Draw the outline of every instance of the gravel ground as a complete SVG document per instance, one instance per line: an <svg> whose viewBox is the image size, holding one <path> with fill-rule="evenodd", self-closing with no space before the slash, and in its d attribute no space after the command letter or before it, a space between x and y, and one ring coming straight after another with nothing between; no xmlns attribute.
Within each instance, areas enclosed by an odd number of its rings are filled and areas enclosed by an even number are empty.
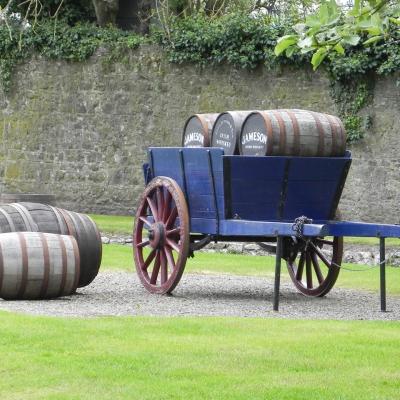
<svg viewBox="0 0 400 400"><path fill-rule="evenodd" d="M245 276L223 275L184 274L180 283L171 296L152 295L145 290L134 273L122 272L104 272L99 274L93 283L87 287L79 289L77 294L53 300L39 301L8 301L0 300L0 309L30 314L72 317L123 316L143 315L162 316L223 316L307 319L381 320L400 320L400 296L388 296L388 312L381 313L378 293L335 288L324 298L307 298L297 292L291 283L283 282L281 286L280 313L272 312L273 279Z"/></svg>

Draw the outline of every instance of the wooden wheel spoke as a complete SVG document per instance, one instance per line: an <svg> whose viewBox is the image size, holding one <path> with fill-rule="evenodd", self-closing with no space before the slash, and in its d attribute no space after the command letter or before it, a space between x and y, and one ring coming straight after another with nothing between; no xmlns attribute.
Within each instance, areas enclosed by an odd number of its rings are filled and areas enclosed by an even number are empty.
<svg viewBox="0 0 400 400"><path fill-rule="evenodd" d="M168 276L167 261L165 253L163 249L160 251L161 273L161 284L163 284L168 281Z"/></svg>
<svg viewBox="0 0 400 400"><path fill-rule="evenodd" d="M142 266L142 270L147 270L147 269L152 261L153 261L156 255L156 249L153 249L148 256L144 262Z"/></svg>
<svg viewBox="0 0 400 400"><path fill-rule="evenodd" d="M151 224L145 217L141 216L139 218L143 223L149 227L151 227Z"/></svg>
<svg viewBox="0 0 400 400"><path fill-rule="evenodd" d="M137 244L138 249L139 248L142 248L148 245L149 245L150 241L148 240L144 240L146 241L143 241Z"/></svg>
<svg viewBox="0 0 400 400"><path fill-rule="evenodd" d="M170 214L170 207L172 199L172 196L168 189L167 188L165 192L166 192L164 200L164 210L163 214L161 218L162 222L166 222L166 220Z"/></svg>
<svg viewBox="0 0 400 400"><path fill-rule="evenodd" d="M155 204L153 200L149 197L147 197L147 202L150 208L155 222L159 221L157 209Z"/></svg>
<svg viewBox="0 0 400 400"><path fill-rule="evenodd" d="M162 192L160 187L157 187L156 193L157 203L157 211L159 215L159 220L162 221L163 221L163 215L165 211L164 209L165 207L164 201L164 197L163 192Z"/></svg>
<svg viewBox="0 0 400 400"><path fill-rule="evenodd" d="M190 249L190 237L189 214L184 193L177 183L169 177L157 176L146 186L137 209L133 235L134 259L137 273L143 285L149 292L162 294L171 293L178 283L182 276Z"/></svg>
<svg viewBox="0 0 400 400"><path fill-rule="evenodd" d="M299 281L301 281L303 273L304 268L305 254L303 251L300 256L297 270L296 275L296 279Z"/></svg>
<svg viewBox="0 0 400 400"><path fill-rule="evenodd" d="M293 240L287 238L287 253L291 255L286 260L290 277L296 288L306 296L319 297L325 296L333 287L338 277L340 270L340 265L343 254L343 237L334 237L332 241L322 238L314 238L300 244ZM322 248L329 247L333 254L325 255Z"/></svg>
<svg viewBox="0 0 400 400"><path fill-rule="evenodd" d="M306 254L306 278L307 288L311 289L313 287L312 276L311 257L309 251L307 251Z"/></svg>
<svg viewBox="0 0 400 400"><path fill-rule="evenodd" d="M316 254L313 251L311 254L311 260L317 277L319 284L322 284L324 280L317 258Z"/></svg>
<svg viewBox="0 0 400 400"><path fill-rule="evenodd" d="M174 208L172 210L165 223L166 228L172 227L178 215L178 211L176 206L174 206Z"/></svg>
<svg viewBox="0 0 400 400"><path fill-rule="evenodd" d="M319 238L316 238L315 241L321 244L325 244L331 246L333 246L333 241L328 240Z"/></svg>
<svg viewBox="0 0 400 400"><path fill-rule="evenodd" d="M150 280L150 284L156 285L158 275L159 274L160 266L160 252L157 250L156 258L155 261L151 276Z"/></svg>
<svg viewBox="0 0 400 400"><path fill-rule="evenodd" d="M164 248L167 260L170 267L172 271L175 269L175 263L172 252L167 246Z"/></svg>
<svg viewBox="0 0 400 400"><path fill-rule="evenodd" d="M178 234L180 234L181 230L181 228L179 227L169 230L167 230L166 235L168 236L172 236Z"/></svg>
<svg viewBox="0 0 400 400"><path fill-rule="evenodd" d="M180 248L178 244L174 241L171 239L167 237L166 239L166 243L173 249L179 253L180 253Z"/></svg>
<svg viewBox="0 0 400 400"><path fill-rule="evenodd" d="M329 269L331 267L331 263L325 256L317 246L312 242L308 243L312 246L316 254L324 263Z"/></svg>

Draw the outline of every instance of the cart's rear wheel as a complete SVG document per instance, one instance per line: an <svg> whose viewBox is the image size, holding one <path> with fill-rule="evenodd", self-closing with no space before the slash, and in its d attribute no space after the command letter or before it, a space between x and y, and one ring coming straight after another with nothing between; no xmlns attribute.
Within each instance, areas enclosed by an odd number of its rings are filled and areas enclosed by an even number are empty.
<svg viewBox="0 0 400 400"><path fill-rule="evenodd" d="M343 254L343 237L334 237L332 238L313 238L309 240L305 240L299 239L297 244L293 239L288 238L286 244L286 256L288 271L291 278L294 284L299 291L305 295L315 297L321 297L327 294L333 287L338 277ZM325 249L331 250L331 257L326 254Z"/></svg>
<svg viewBox="0 0 400 400"><path fill-rule="evenodd" d="M178 185L173 179L166 177L157 177L148 184L143 193L137 209L133 235L133 247L134 259L138 276L145 287L149 292L162 294L172 292L178 283L184 270L189 250L189 215L184 194Z"/></svg>

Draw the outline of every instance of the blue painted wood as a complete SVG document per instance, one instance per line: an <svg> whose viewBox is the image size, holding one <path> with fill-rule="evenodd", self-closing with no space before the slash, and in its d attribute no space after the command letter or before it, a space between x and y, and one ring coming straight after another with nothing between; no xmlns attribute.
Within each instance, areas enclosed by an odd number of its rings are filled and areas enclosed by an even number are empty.
<svg viewBox="0 0 400 400"><path fill-rule="evenodd" d="M191 222L191 228L192 232L217 234L217 215L224 215L223 171L222 163L223 150L216 148L210 149L188 148L149 148L149 154L151 151L155 176L166 176L174 179L185 193L188 204ZM180 160L180 152L182 153L183 165L183 171ZM211 158L212 171L210 171L210 163L209 158ZM186 189L184 183L184 176L186 179ZM214 188L211 180L214 179ZM202 224L198 222L203 220Z"/></svg>
<svg viewBox="0 0 400 400"><path fill-rule="evenodd" d="M237 220L225 220L220 222L220 234L223 236L260 236L264 237L268 236L272 237L279 236L293 236L296 234L293 230L293 223L284 222ZM304 227L303 232L305 236L327 236L327 229L326 225L306 224Z"/></svg>
<svg viewBox="0 0 400 400"><path fill-rule="evenodd" d="M345 221L329 221L326 223L328 235L333 236L363 237L385 237L400 238L400 225L378 224L372 223L368 223Z"/></svg>
<svg viewBox="0 0 400 400"><path fill-rule="evenodd" d="M241 156L223 156L227 163L224 179L231 183L225 185L226 190L225 197L229 197L230 209L227 218L237 217L248 220L269 221L292 221L301 214L313 219L328 219L331 215L340 188L344 183L345 176L344 172L348 165L350 158L349 152L345 157L328 158L324 157L249 157Z"/></svg>

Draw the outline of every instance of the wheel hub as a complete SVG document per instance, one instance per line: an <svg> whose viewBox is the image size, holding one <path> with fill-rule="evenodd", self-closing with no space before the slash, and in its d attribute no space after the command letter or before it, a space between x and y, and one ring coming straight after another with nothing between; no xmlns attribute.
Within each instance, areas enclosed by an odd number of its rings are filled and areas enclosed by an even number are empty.
<svg viewBox="0 0 400 400"><path fill-rule="evenodd" d="M160 222L157 222L152 225L150 229L149 228L148 237L149 241L152 248L159 248L163 247L165 243L166 231L164 224Z"/></svg>

